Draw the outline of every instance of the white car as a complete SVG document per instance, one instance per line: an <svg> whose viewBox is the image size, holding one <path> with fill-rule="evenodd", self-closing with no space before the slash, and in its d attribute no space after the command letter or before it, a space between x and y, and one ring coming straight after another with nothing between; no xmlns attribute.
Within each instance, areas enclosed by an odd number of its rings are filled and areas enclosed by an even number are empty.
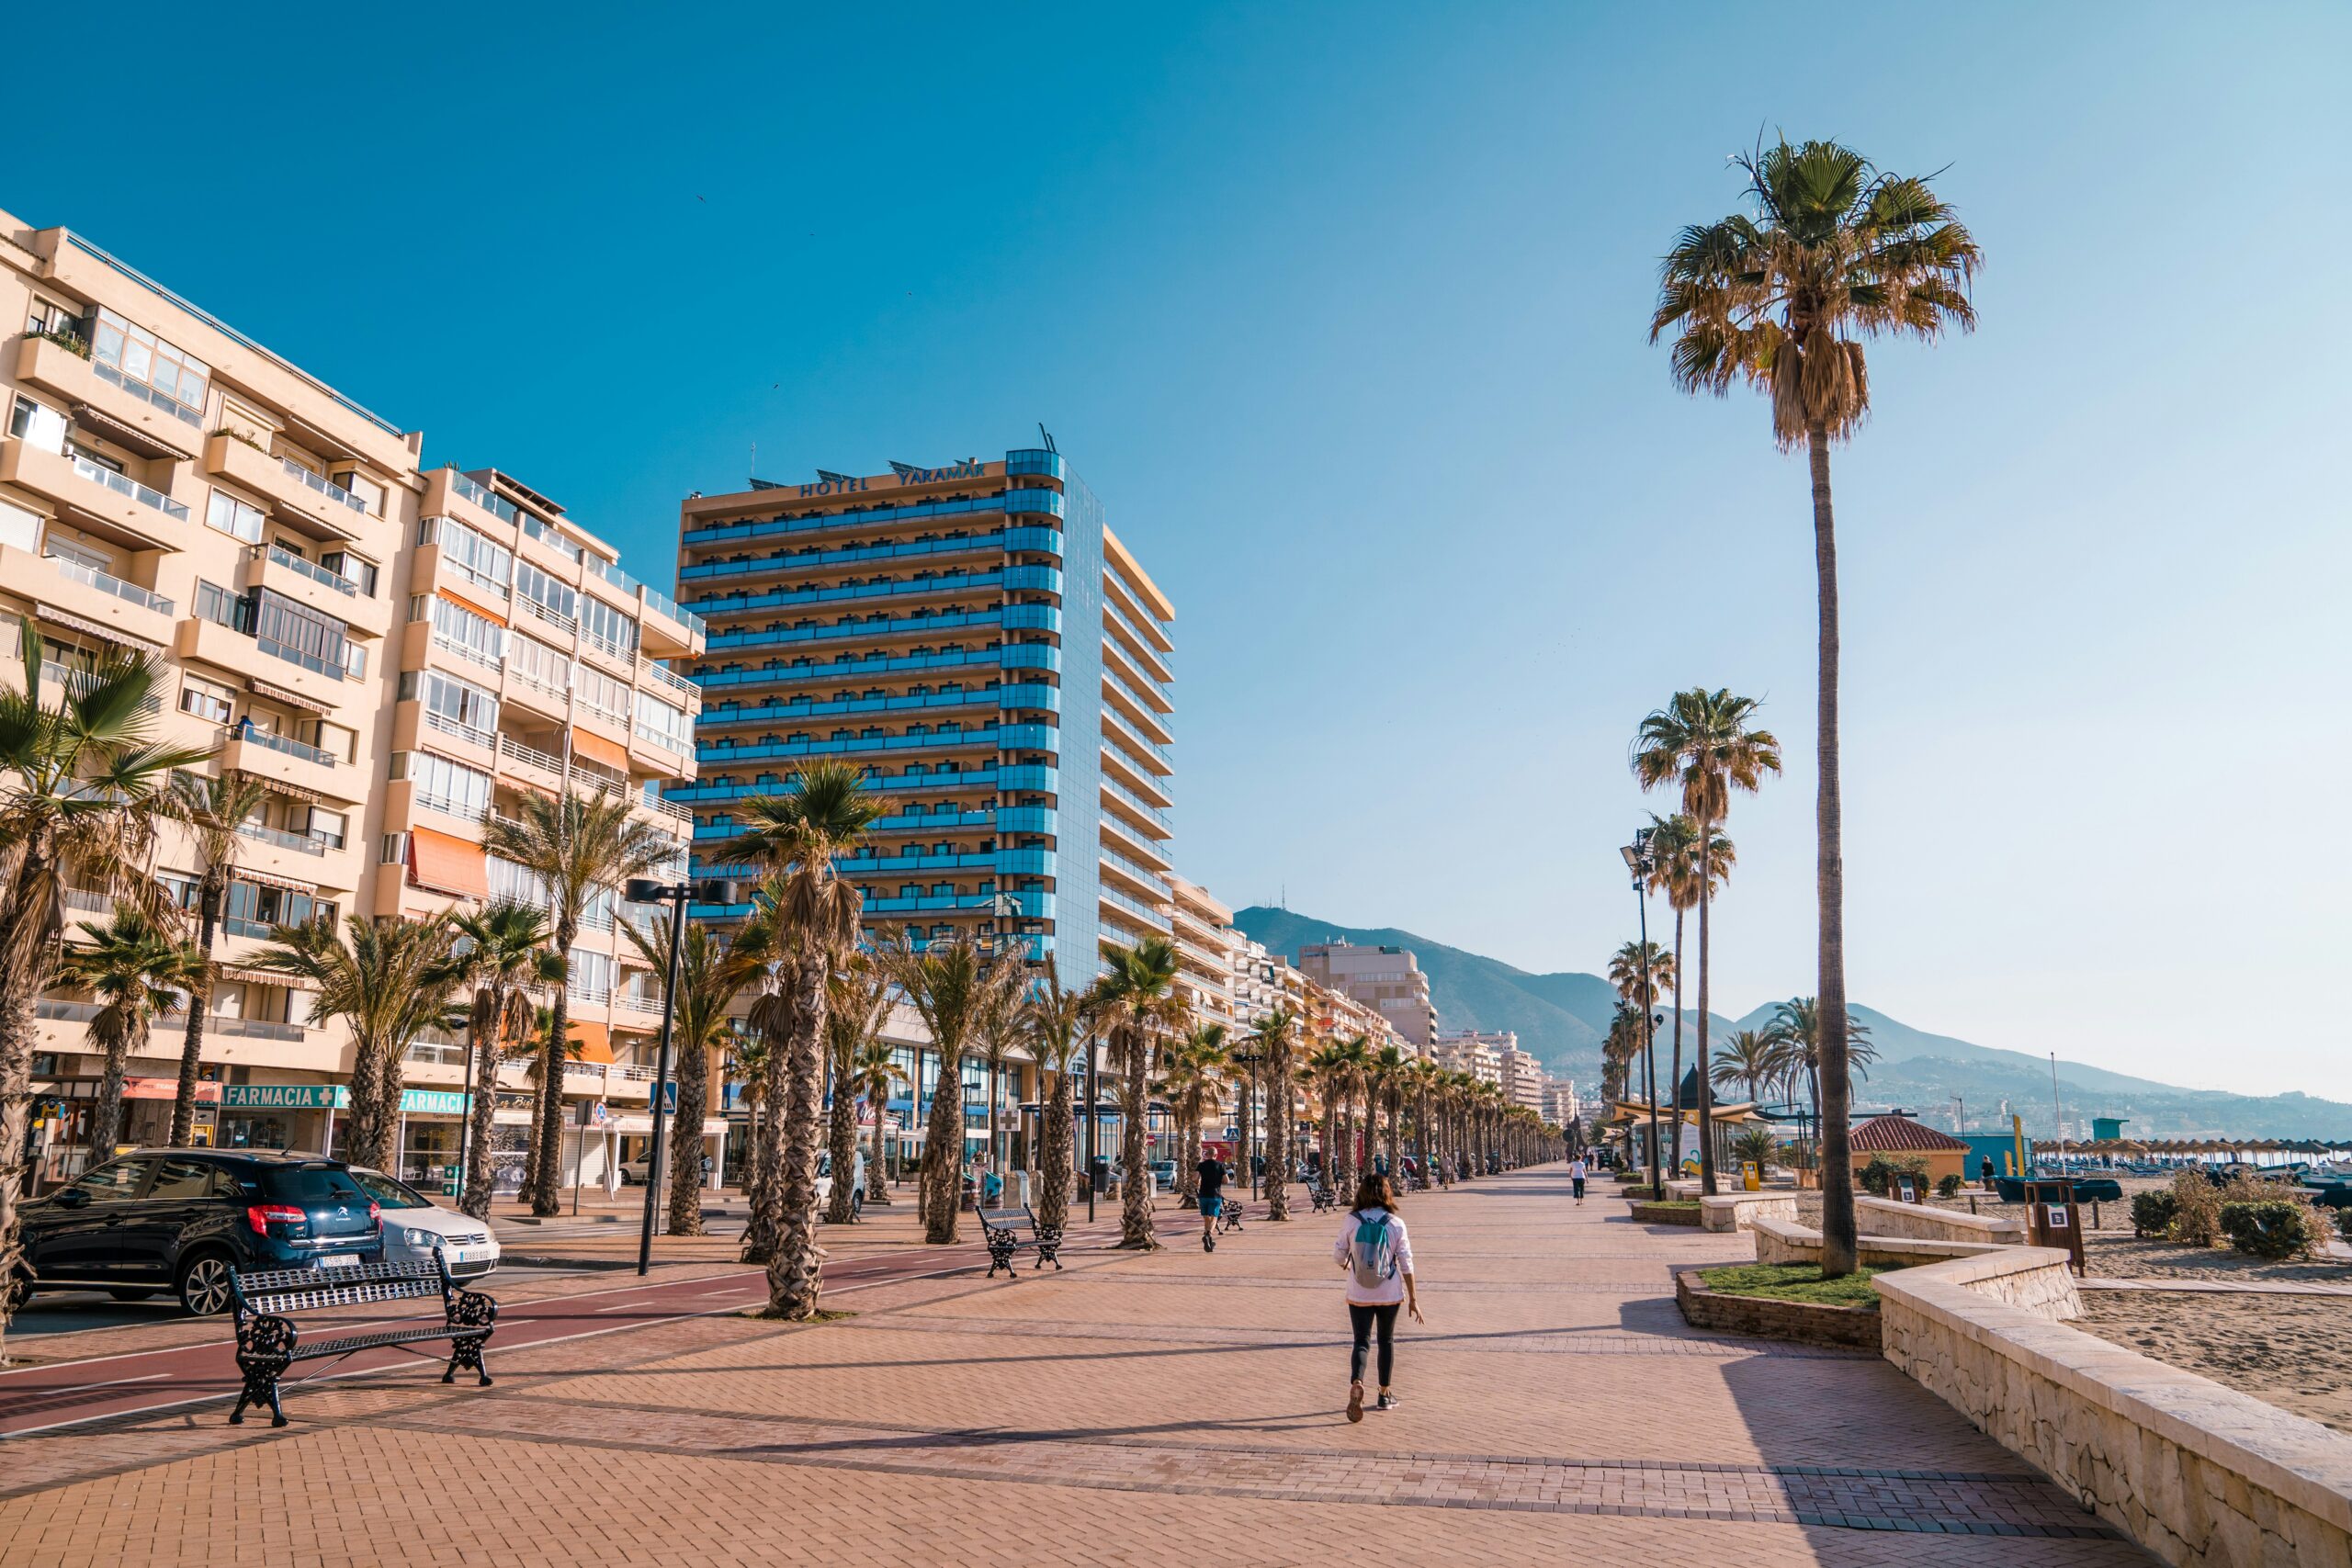
<svg viewBox="0 0 2352 1568"><path fill-rule="evenodd" d="M379 1171L352 1166L350 1178L380 1207L383 1262L430 1262L436 1243L440 1247L449 1274L455 1280L475 1279L492 1272L497 1267L501 1247L485 1222L435 1204L405 1184Z"/></svg>

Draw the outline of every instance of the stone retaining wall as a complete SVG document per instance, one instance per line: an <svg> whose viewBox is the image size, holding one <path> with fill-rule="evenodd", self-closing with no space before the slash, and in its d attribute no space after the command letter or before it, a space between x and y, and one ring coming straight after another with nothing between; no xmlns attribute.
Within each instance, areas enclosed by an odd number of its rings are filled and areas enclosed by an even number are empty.
<svg viewBox="0 0 2352 1568"><path fill-rule="evenodd" d="M1676 1272L1677 1303L1686 1321L1693 1326L1734 1334L1872 1350L1881 1349L1880 1313L1871 1309L1720 1293L1707 1288L1695 1269Z"/></svg>
<svg viewBox="0 0 2352 1568"><path fill-rule="evenodd" d="M1884 1356L2005 1446L2040 1467L2094 1512L2169 1563L2230 1568L2256 1564L2352 1565L2352 1438L2057 1322L2079 1307L2063 1251L2012 1247L1878 1278Z"/></svg>
<svg viewBox="0 0 2352 1568"><path fill-rule="evenodd" d="M1858 1259L1867 1266L1907 1269L2003 1249L1985 1243L1920 1240L1865 1235L1857 1238ZM1818 1264L1820 1250L1820 1232L1792 1221L1760 1215L1750 1222L1758 1263L1780 1265Z"/></svg>
<svg viewBox="0 0 2352 1568"><path fill-rule="evenodd" d="M1701 1227L1713 1232L1732 1232L1750 1229L1755 1219L1762 1216L1795 1223L1798 1214L1796 1199L1792 1191L1775 1192L1734 1192L1701 1199Z"/></svg>
<svg viewBox="0 0 2352 1568"><path fill-rule="evenodd" d="M1857 1228L1882 1236L2023 1246L2026 1235L2021 1219L1976 1215L1922 1204L1911 1204L1856 1193Z"/></svg>

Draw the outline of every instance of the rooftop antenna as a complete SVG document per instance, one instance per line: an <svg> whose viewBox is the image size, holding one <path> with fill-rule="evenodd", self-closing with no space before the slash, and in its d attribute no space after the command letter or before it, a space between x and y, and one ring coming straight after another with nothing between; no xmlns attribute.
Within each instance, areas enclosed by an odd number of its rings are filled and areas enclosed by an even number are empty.
<svg viewBox="0 0 2352 1568"><path fill-rule="evenodd" d="M1039 421L1038 427L1046 450L1057 454L1057 447L1053 438L1043 423Z"/></svg>
<svg viewBox="0 0 2352 1568"><path fill-rule="evenodd" d="M757 458L756 454L756 439L750 443L750 474L756 483Z"/></svg>

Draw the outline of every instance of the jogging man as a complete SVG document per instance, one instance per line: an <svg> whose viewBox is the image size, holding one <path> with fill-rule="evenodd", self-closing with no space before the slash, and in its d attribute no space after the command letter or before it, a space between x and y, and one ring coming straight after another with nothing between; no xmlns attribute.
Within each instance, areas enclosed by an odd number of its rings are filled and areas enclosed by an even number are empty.
<svg viewBox="0 0 2352 1568"><path fill-rule="evenodd" d="M1204 1252L1215 1252L1215 1223L1222 1208L1227 1166L1214 1155L1205 1152L1196 1167L1197 1190L1197 1208L1203 1223L1203 1244Z"/></svg>
<svg viewBox="0 0 2352 1568"><path fill-rule="evenodd" d="M1580 1206L1584 1201L1587 1177L1587 1166L1583 1156L1580 1153L1572 1158L1568 1169L1568 1173L1572 1180L1575 1201Z"/></svg>

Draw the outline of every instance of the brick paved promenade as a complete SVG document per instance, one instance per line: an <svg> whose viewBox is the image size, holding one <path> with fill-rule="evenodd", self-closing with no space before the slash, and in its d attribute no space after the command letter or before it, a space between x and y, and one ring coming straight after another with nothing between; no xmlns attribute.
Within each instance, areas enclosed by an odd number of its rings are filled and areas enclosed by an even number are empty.
<svg viewBox="0 0 2352 1568"><path fill-rule="evenodd" d="M1398 1411L1345 1422L1344 1308L1328 1253L1337 1217L1252 1224L1205 1257L1182 1215L1161 1212L1170 1250L1150 1257L1079 1250L1063 1274L892 1281L838 1298L854 1317L797 1329L727 1315L669 1320L494 1357L497 1388L451 1392L422 1368L298 1389L289 1428L226 1427L215 1404L0 1442L0 1564L264 1562L290 1568L377 1562L718 1562L1235 1565L1692 1561L1778 1564L2123 1565L2150 1562L1875 1357L1699 1335L1671 1305L1671 1268L1747 1257L1745 1238L1632 1224L1613 1194L1571 1208L1564 1178L1547 1169L1409 1201L1428 1322L1400 1345ZM904 1211L828 1238L838 1263L907 1247ZM531 1286L609 1291L611 1275ZM40 1353L106 1354L96 1337Z"/></svg>

